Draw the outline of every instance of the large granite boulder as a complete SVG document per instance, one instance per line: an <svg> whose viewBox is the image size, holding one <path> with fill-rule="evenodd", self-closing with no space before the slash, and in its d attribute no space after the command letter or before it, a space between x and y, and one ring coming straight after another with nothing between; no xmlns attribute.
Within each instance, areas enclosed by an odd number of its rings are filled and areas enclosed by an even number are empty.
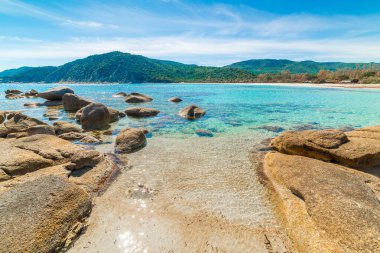
<svg viewBox="0 0 380 253"><path fill-rule="evenodd" d="M119 118L120 112L118 110L111 108L108 107L108 110L110 114L110 119L109 123L113 123L119 120Z"/></svg>
<svg viewBox="0 0 380 253"><path fill-rule="evenodd" d="M37 170L55 165L62 164L69 162L71 157L78 151L83 150L79 146L75 145L70 142L51 135L44 135L38 134L33 136L17 139L6 139L0 140L0 146L2 147L0 150L0 169L10 176L16 176L35 171Z"/></svg>
<svg viewBox="0 0 380 253"><path fill-rule="evenodd" d="M75 132L77 133L81 133L83 130L78 126L74 124L72 124L68 122L60 121L58 121L53 123L54 128L57 135L61 135L67 133Z"/></svg>
<svg viewBox="0 0 380 253"><path fill-rule="evenodd" d="M192 120L197 119L203 117L206 113L203 109L198 107L199 106L191 105L184 108L179 112L179 116L180 116L187 119Z"/></svg>
<svg viewBox="0 0 380 253"><path fill-rule="evenodd" d="M57 252L67 247L74 238L80 231L83 226L84 219L88 216L91 210L91 198L84 190L62 177L52 175L46 176L14 186L11 189L0 194L0 252L14 253L23 252Z"/></svg>
<svg viewBox="0 0 380 253"><path fill-rule="evenodd" d="M334 164L302 156L289 155L271 152L267 154L264 161L263 173L266 184L270 190L273 203L278 214L289 236L298 252L345 253L368 252L380 252L380 191L377 187L380 183L379 178L365 173Z"/></svg>
<svg viewBox="0 0 380 253"><path fill-rule="evenodd" d="M53 127L49 125L35 125L37 126L32 126L27 129L27 133L29 136L39 134L55 135L55 131L54 127Z"/></svg>
<svg viewBox="0 0 380 253"><path fill-rule="evenodd" d="M144 117L151 117L155 116L160 113L160 111L156 109L151 108L139 107L133 107L125 109L125 112L127 116L139 118Z"/></svg>
<svg viewBox="0 0 380 253"><path fill-rule="evenodd" d="M338 163L342 165L360 169L368 169L380 166L380 143L378 138L380 134L380 127L368 128L360 129L349 132L344 132L337 130L321 130L323 131L310 130L298 132L285 132L271 142L271 146L278 151L286 154L306 156L324 161Z"/></svg>
<svg viewBox="0 0 380 253"><path fill-rule="evenodd" d="M139 150L143 148L146 144L146 139L145 132L143 129L135 128L127 128L122 130L121 130L116 139L115 150L118 153L131 153Z"/></svg>
<svg viewBox="0 0 380 253"><path fill-rule="evenodd" d="M94 130L98 129L99 130L104 129L108 127L110 122L110 113L107 107L104 105L100 103L92 103L83 108L80 118L80 122L82 126L83 129L88 130Z"/></svg>
<svg viewBox="0 0 380 253"><path fill-rule="evenodd" d="M131 93L126 96L125 97L125 102L130 103L142 103L149 102L153 100L152 98L146 95L139 93Z"/></svg>
<svg viewBox="0 0 380 253"><path fill-rule="evenodd" d="M88 100L71 93L67 93L63 95L62 100L65 111L68 111L75 112L93 102L89 100Z"/></svg>
<svg viewBox="0 0 380 253"><path fill-rule="evenodd" d="M37 96L51 101L60 100L62 100L62 98L65 94L70 93L74 93L74 92L71 88L67 87L56 87L52 88L47 90L47 91L39 93L38 94Z"/></svg>
<svg viewBox="0 0 380 253"><path fill-rule="evenodd" d="M21 113L14 113L13 115L11 114L9 115L8 120L4 124L5 129L8 134L12 133L25 132L26 132L28 128L33 126L40 125L47 125L47 124L37 119L28 116Z"/></svg>

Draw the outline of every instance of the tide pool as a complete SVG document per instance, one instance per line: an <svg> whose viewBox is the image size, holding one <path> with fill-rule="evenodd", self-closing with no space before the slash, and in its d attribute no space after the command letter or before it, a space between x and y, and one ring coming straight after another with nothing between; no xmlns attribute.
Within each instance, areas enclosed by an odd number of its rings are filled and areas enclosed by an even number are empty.
<svg viewBox="0 0 380 253"><path fill-rule="evenodd" d="M280 127L286 130L316 128L314 129L360 127L380 124L380 90L326 88L261 85L203 84L65 84L73 89L76 94L88 99L103 103L108 106L122 111L131 106L141 106L159 109L161 112L157 117L144 119L137 119L126 117L111 125L115 132L126 127L147 127L153 135L183 137L196 136L196 131L200 129L210 131L216 136L257 131L267 132L262 126L273 126ZM8 89L18 89L25 92L33 88L40 92L59 84L1 84L0 110L13 110L22 111L26 114L52 124L43 114L50 110L46 107L27 108L22 105L28 102L42 102L45 100L38 98L30 98L11 100L5 99L4 91ZM144 93L154 98L153 102L134 105L125 103L123 98L111 96L121 91L129 93L134 92ZM181 118L176 114L180 109L191 104L195 104L206 110L206 116L198 120L190 121ZM68 114L60 108L59 119L74 122L73 114ZM166 101L173 96L180 96L184 101L177 104Z"/></svg>

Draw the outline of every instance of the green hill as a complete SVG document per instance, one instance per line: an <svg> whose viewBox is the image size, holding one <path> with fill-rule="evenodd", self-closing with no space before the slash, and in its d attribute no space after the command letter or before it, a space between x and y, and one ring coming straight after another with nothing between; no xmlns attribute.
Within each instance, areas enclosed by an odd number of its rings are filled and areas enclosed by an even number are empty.
<svg viewBox="0 0 380 253"><path fill-rule="evenodd" d="M247 71L231 68L205 67L194 65L188 65L170 61L156 60L141 56L118 52L112 52L104 54L91 56L84 59L77 60L58 67L49 67L29 68L24 71L16 72L12 75L4 76L1 79L2 82L45 82L49 83L56 82L98 82L137 83L155 82L159 83L176 82L247 82L252 81L256 77Z"/></svg>
<svg viewBox="0 0 380 253"><path fill-rule="evenodd" d="M248 71L254 74L269 73L278 73L282 71L288 71L294 74L299 74L303 73L314 74L318 73L320 70L324 70L335 71L341 69L355 69L359 68L362 69L372 67L379 68L380 64L376 63L353 63L331 62L325 62L303 61L298 62L294 61L286 60L260 59L254 59L256 60L251 60L239 62L232 64L226 67L241 69Z"/></svg>

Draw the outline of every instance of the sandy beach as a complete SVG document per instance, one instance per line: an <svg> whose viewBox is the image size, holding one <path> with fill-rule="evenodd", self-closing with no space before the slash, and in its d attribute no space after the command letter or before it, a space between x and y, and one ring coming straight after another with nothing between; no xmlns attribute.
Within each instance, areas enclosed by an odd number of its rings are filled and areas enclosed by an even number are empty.
<svg viewBox="0 0 380 253"><path fill-rule="evenodd" d="M261 140L248 135L231 137L175 139L157 137L150 140L146 148L128 156L129 167L124 169L116 180L103 195L96 200L87 231L82 235L69 252L236 252L283 252L287 251L286 240L277 222L271 207L266 197L266 190L258 181L255 167L250 160L250 152Z"/></svg>

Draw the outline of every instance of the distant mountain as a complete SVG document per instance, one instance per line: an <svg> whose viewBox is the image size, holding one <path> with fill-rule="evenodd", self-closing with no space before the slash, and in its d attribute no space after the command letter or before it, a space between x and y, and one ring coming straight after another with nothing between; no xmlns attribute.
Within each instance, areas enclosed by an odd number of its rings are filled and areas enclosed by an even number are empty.
<svg viewBox="0 0 380 253"><path fill-rule="evenodd" d="M42 67L34 68L26 67L19 71L15 70L9 70L0 73L0 82L45 82L49 83L56 82L100 82L135 83L158 82L158 83L177 82L248 82L253 80L256 76L246 71L232 68L204 67L193 65L188 65L176 62L152 59L138 55L134 55L120 52L113 52L99 55L95 55L68 63L58 67Z"/></svg>
<svg viewBox="0 0 380 253"><path fill-rule="evenodd" d="M288 71L293 74L305 73L312 74L313 78L306 80L308 81L321 79L323 82L324 78L319 78L316 74L321 70L326 70L335 71L339 69L355 69L359 68L366 69L369 67L380 69L380 64L374 63L365 64L333 62L322 62L306 61L298 62L287 60L274 60L270 59L256 60L252 60L235 63L224 67L208 67L184 64L177 62L153 59L142 56L119 52L111 52L109 53L90 56L86 58L73 61L58 67L46 66L48 67L24 67L0 72L0 82L19 82L23 83L30 82L36 82L55 83L59 82L90 83L99 83L103 82L116 83L166 83L173 82L226 83L272 82L283 81L279 75L272 75L268 78L263 79L257 74L278 74L284 71ZM341 76L334 79L341 79L348 78L348 76ZM360 76L359 79L366 78L366 76ZM368 73L366 75L373 75L373 73ZM295 80L300 81L299 76Z"/></svg>
<svg viewBox="0 0 380 253"><path fill-rule="evenodd" d="M247 71L254 74L269 73L278 73L282 71L289 71L290 73L297 74L305 73L314 74L318 73L320 70L324 70L335 71L341 69L346 69L367 68L370 66L378 68L380 67L380 63L353 63L331 62L325 62L303 61L298 62L294 61L286 60L260 59L255 59L234 63L226 67L235 68Z"/></svg>

